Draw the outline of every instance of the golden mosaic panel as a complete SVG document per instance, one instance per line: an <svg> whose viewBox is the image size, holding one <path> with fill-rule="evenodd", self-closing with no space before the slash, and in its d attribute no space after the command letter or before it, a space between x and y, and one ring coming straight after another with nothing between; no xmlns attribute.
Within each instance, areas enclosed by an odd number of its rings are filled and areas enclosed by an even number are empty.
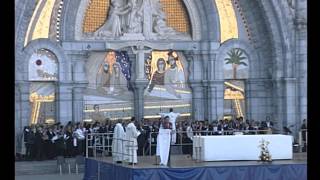
<svg viewBox="0 0 320 180"><path fill-rule="evenodd" d="M167 24L169 27L173 27L176 30L180 32L185 32L190 33L190 29L189 20L188 14L182 0L160 0L161 3L164 11L167 16Z"/></svg>
<svg viewBox="0 0 320 180"><path fill-rule="evenodd" d="M33 13L31 20L28 26L27 33L25 37L24 47L25 46L26 46L28 42L36 39L43 38L48 38L49 34L50 21L54 5L56 1L57 0L49 0L47 1L41 0L37 2L36 8ZM42 8L40 7L43 6Z"/></svg>
<svg viewBox="0 0 320 180"><path fill-rule="evenodd" d="M221 43L229 39L235 38L238 38L238 26L235 13L232 2L231 0L214 0L216 4L218 11L220 21L220 25Z"/></svg>
<svg viewBox="0 0 320 180"><path fill-rule="evenodd" d="M88 6L84 19L83 28L83 32L93 32L103 25L106 20L106 17L109 9L110 1L111 0L90 0L90 4Z"/></svg>
<svg viewBox="0 0 320 180"><path fill-rule="evenodd" d="M173 27L176 31L190 33L190 27L188 14L185 8L182 0L160 0L161 4L163 5L163 9L167 16L167 23L169 27ZM105 23L107 14L109 9L110 1L111 0L91 0L86 12L83 24L83 32L93 32L95 31Z"/></svg>

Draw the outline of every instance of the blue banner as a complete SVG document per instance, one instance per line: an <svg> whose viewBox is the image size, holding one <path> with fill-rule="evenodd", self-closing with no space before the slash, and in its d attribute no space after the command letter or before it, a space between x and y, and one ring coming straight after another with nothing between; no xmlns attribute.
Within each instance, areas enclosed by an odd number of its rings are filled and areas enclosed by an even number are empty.
<svg viewBox="0 0 320 180"><path fill-rule="evenodd" d="M270 164L234 166L223 166L211 167L213 166L182 168L134 168L124 167L114 164L90 159L86 159L86 163L84 180L98 180L98 175L100 180L151 180L197 180L201 179L224 180L307 180L307 164Z"/></svg>

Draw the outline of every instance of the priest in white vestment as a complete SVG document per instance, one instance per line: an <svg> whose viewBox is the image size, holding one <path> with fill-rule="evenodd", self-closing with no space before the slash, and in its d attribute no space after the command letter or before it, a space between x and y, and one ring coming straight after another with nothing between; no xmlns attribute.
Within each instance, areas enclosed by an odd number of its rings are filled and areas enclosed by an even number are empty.
<svg viewBox="0 0 320 180"><path fill-rule="evenodd" d="M136 164L137 162L137 152L138 148L137 137L141 134L137 129L134 123L135 122L135 118L133 117L132 116L131 121L126 127L126 151L128 155L127 160L128 158L129 165L132 165L132 163Z"/></svg>
<svg viewBox="0 0 320 180"><path fill-rule="evenodd" d="M162 117L169 116L169 120L171 124L172 122L172 129L171 144L175 144L176 142L176 136L177 138L176 131L176 120L178 116L179 118L180 114L181 113L175 113L173 112L173 108L170 108L169 111L169 113L159 113Z"/></svg>
<svg viewBox="0 0 320 180"><path fill-rule="evenodd" d="M125 153L124 155L125 147L125 133L124 129L122 125L122 121L123 120L119 119L117 124L115 125L113 137L112 144L112 153L113 161L118 163L122 163L123 160L125 160Z"/></svg>
<svg viewBox="0 0 320 180"><path fill-rule="evenodd" d="M170 121L169 120L169 116L166 116L162 121L162 122L159 129L159 133L157 137L157 141L156 154L158 156L160 156L160 165L163 166L167 166L170 153L170 149L171 133L172 125Z"/></svg>

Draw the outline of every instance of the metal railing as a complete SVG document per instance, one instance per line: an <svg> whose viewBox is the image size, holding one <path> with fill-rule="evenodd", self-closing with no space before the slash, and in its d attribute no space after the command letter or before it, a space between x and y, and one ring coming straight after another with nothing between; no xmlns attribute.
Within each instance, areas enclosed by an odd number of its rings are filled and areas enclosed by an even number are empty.
<svg viewBox="0 0 320 180"><path fill-rule="evenodd" d="M89 153L89 149L92 149L93 151L93 156L96 157L97 155L97 151L101 151L103 153L107 152L107 153L111 152L112 141L113 133L88 133L90 134L86 134L86 156L88 159Z"/></svg>
<svg viewBox="0 0 320 180"><path fill-rule="evenodd" d="M97 152L100 151L103 157L104 156L108 153L116 154L121 156L122 158L121 159L125 161L129 159L130 155L132 159L132 165L134 168L134 162L133 164L134 156L134 151L135 151L133 147L137 147L134 145L134 141L128 140L124 138L123 139L119 138L115 138L113 137L113 133L90 133L86 135L86 156L88 159L89 155L89 151L91 148L93 156L95 159L97 156ZM122 152L119 152L113 151L112 146L112 141L117 141L117 143L120 141ZM131 148L131 154L129 151Z"/></svg>

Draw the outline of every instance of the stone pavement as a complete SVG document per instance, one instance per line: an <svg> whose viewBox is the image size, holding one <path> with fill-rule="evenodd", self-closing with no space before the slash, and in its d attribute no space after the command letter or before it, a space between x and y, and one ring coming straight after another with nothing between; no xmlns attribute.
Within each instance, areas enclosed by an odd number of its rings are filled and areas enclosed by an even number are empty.
<svg viewBox="0 0 320 180"><path fill-rule="evenodd" d="M65 174L61 175L59 174L41 175L23 175L15 176L15 180L82 180L84 175L83 173L79 174Z"/></svg>

